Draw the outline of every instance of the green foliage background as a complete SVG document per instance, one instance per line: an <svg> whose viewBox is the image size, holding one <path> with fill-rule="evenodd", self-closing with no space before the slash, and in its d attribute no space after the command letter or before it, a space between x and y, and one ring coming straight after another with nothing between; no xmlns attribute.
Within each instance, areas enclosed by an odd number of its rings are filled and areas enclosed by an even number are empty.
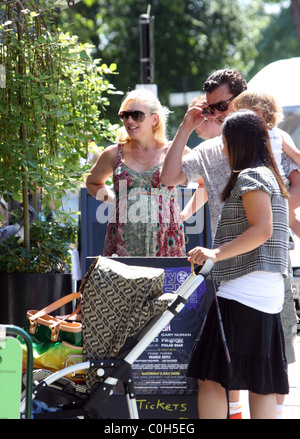
<svg viewBox="0 0 300 439"><path fill-rule="evenodd" d="M92 41L96 49L93 55L103 59L107 64L116 63L118 75L113 80L115 87L125 93L130 88L141 82L140 71L140 37L139 16L146 13L149 4L154 21L155 63L155 82L158 86L159 97L165 105L169 105L169 94L178 92L202 90L202 84L210 73L221 68L234 68L242 72L248 80L265 65L278 59L299 56L299 46L290 9L290 1L233 0L150 0L81 0L74 8L63 10L59 18L69 25L71 32L75 32L82 41ZM120 96L113 96L107 113L111 121L117 122L116 116L120 102ZM186 108L176 107L170 121L170 131L177 127Z"/></svg>

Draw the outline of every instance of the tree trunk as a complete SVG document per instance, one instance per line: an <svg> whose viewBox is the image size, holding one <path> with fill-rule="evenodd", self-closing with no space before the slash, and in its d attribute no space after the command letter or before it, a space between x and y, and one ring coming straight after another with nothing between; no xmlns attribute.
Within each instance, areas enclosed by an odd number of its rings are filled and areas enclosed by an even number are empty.
<svg viewBox="0 0 300 439"><path fill-rule="evenodd" d="M26 169L23 168L24 173L23 182L23 187L22 191L23 195L22 194L23 204L23 210L24 230L24 247L28 249L29 251L30 247L30 229L29 210L28 189L28 185Z"/></svg>
<svg viewBox="0 0 300 439"><path fill-rule="evenodd" d="M294 21L296 33L298 38L299 44L300 46L300 0L292 0L291 3L291 11Z"/></svg>
<svg viewBox="0 0 300 439"><path fill-rule="evenodd" d="M30 249L30 240L29 223L28 188L27 174L26 170L24 166L22 166L22 171L23 175L22 182L22 193L23 209L24 231L24 244L25 248ZM19 19L17 24L18 40L22 42L23 34L23 30L21 22L21 6L18 4L17 6ZM19 84L19 98L20 110L21 114L24 106L24 101L25 99L23 93L24 88L23 84ZM25 124L26 123L22 122L20 128L20 138L25 148L26 142L26 131ZM24 64L23 53L19 53L18 58L19 70L19 74L22 75L24 74Z"/></svg>

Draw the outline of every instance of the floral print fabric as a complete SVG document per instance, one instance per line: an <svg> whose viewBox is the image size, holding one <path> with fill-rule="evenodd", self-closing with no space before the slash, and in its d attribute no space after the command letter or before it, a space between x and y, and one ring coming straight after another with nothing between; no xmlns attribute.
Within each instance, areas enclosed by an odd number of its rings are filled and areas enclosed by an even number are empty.
<svg viewBox="0 0 300 439"><path fill-rule="evenodd" d="M162 164L142 173L137 172L127 167L122 161L123 145L118 144L118 155L113 175L113 182L116 200L112 215L108 223L105 242L104 256L134 256L181 257L186 256L184 228L180 215L177 199L177 191L175 187L167 187L160 183L160 175Z"/></svg>

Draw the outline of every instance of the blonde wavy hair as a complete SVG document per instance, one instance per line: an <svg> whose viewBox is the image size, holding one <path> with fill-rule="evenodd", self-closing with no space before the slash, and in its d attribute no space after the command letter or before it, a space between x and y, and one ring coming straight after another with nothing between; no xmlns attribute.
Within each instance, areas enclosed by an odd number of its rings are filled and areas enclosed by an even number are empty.
<svg viewBox="0 0 300 439"><path fill-rule="evenodd" d="M153 128L153 135L157 142L164 144L168 142L167 133L167 123L170 112L168 108L163 106L153 92L149 90L145 89L136 89L138 90L133 90L127 93L120 106L119 113L125 109L128 102L131 101L136 101L144 105L148 109L149 113L156 113L158 116L158 122ZM121 127L118 131L116 140L123 143L127 142L131 140L131 138L124 127Z"/></svg>
<svg viewBox="0 0 300 439"><path fill-rule="evenodd" d="M273 128L278 125L279 122L283 120L284 116L283 110L279 104L273 96L263 92L252 92L247 90L243 92L234 99L234 106L235 110L248 109L253 111L259 115L264 121L268 128Z"/></svg>

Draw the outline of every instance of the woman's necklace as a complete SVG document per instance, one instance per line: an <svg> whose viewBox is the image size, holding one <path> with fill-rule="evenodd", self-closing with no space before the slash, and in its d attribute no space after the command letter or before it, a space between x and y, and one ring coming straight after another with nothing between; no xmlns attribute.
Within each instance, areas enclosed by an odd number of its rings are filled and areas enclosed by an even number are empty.
<svg viewBox="0 0 300 439"><path fill-rule="evenodd" d="M139 151L142 153L144 153L144 150L141 150L137 148L136 149L134 148L131 149L132 155L135 161L141 165L144 166L148 165L151 161L152 162L156 155L157 151L157 142L156 140L155 147L153 150L153 155L152 153L151 157L147 157L146 160L141 161L137 158L135 152L133 151ZM134 144L133 145L134 147Z"/></svg>

